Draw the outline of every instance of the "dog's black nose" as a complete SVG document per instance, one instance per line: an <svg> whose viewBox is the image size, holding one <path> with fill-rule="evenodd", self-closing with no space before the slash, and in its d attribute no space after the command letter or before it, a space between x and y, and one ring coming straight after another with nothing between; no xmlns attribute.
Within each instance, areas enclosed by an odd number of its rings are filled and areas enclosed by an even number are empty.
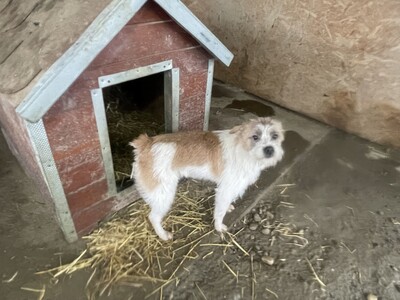
<svg viewBox="0 0 400 300"><path fill-rule="evenodd" d="M263 150L266 157L269 158L272 156L273 156L274 152L274 148L272 146L268 146L263 149Z"/></svg>

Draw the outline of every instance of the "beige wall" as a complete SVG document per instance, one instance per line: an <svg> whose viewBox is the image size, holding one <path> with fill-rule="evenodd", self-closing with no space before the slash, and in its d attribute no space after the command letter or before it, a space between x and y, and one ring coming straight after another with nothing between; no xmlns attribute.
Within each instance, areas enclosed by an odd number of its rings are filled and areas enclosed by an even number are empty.
<svg viewBox="0 0 400 300"><path fill-rule="evenodd" d="M342 129L383 144L400 147L400 1L394 0L366 1L362 0L349 1L331 0L322 1L312 0L287 1L283 0L208 0L196 1L184 0L185 4L216 34L236 56L230 68L216 65L216 78L235 84L259 96Z"/></svg>

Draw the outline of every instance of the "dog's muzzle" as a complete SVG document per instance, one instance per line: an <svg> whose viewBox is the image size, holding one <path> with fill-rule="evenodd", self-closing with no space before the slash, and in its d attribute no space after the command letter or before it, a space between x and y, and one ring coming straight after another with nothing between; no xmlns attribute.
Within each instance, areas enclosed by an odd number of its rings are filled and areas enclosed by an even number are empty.
<svg viewBox="0 0 400 300"><path fill-rule="evenodd" d="M264 148L263 151L266 158L269 158L273 156L274 152L274 148L272 146L268 146Z"/></svg>

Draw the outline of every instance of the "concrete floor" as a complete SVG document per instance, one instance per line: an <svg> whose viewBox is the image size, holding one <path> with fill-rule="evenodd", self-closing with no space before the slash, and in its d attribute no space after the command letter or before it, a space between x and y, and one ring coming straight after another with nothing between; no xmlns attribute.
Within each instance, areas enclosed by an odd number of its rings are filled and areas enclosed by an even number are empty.
<svg viewBox="0 0 400 300"><path fill-rule="evenodd" d="M243 219L250 218L255 208L270 205L275 217L305 229L309 245L306 249L297 249L281 243L271 244L271 238L262 236L260 232L251 232L252 239L245 235L248 230L245 223L242 240L250 246L266 247L271 254L284 259L272 269L264 269L260 264L257 288L255 292L256 299L275 299L264 290L272 287L280 299L364 299L369 292L384 299L400 299L400 151L377 145L296 114L269 103L261 103L259 99L236 88L216 82L214 86L209 129L222 129L231 127L257 115L273 115L282 122L286 130L285 158L277 167L264 173L260 179L237 204L237 209L226 218L229 225L239 226ZM42 200L31 180L27 178L8 149L4 138L0 135L0 274L2 278L0 289L2 299L37 299L40 293L20 288L40 289L46 285L45 299L86 299L84 288L90 272L85 272L61 279L56 283L34 273L74 259L85 247L83 241L70 245L64 241L55 221L49 214L51 206ZM170 287L165 294L174 299L200 299L201 295L193 290L194 283L198 284L209 299L249 299L248 281L233 283L226 273L222 272L219 263L221 256L209 257L209 263L194 260L186 269L193 271L183 278L178 286ZM314 262L318 272L328 286L322 289L315 287L315 281L305 279L310 271L302 258L309 254L320 258ZM125 287L103 299L142 299L145 294L138 294ZM232 254L230 264L239 270L247 261ZM285 191L283 200L279 184L294 184ZM293 204L293 209L283 208L278 204L284 200ZM329 244L332 252L319 252Z"/></svg>

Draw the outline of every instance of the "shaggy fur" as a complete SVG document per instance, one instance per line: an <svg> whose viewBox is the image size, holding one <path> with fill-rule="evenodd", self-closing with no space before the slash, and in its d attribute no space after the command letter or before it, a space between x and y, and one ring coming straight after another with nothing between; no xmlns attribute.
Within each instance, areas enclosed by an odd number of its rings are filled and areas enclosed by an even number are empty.
<svg viewBox="0 0 400 300"><path fill-rule="evenodd" d="M162 225L162 220L171 208L179 179L183 177L188 177L213 181L217 184L214 215L215 229L220 232L228 229L223 223L223 219L234 201L243 195L249 185L253 184L258 178L262 170L275 165L282 159L284 153L281 144L284 139L283 130L280 122L267 118L257 118L228 130L208 132L182 132L151 137L142 134L130 144L134 147L135 161L133 165L132 174L138 191L151 208L149 219L159 237L164 240L172 239L172 233L165 231Z"/></svg>

